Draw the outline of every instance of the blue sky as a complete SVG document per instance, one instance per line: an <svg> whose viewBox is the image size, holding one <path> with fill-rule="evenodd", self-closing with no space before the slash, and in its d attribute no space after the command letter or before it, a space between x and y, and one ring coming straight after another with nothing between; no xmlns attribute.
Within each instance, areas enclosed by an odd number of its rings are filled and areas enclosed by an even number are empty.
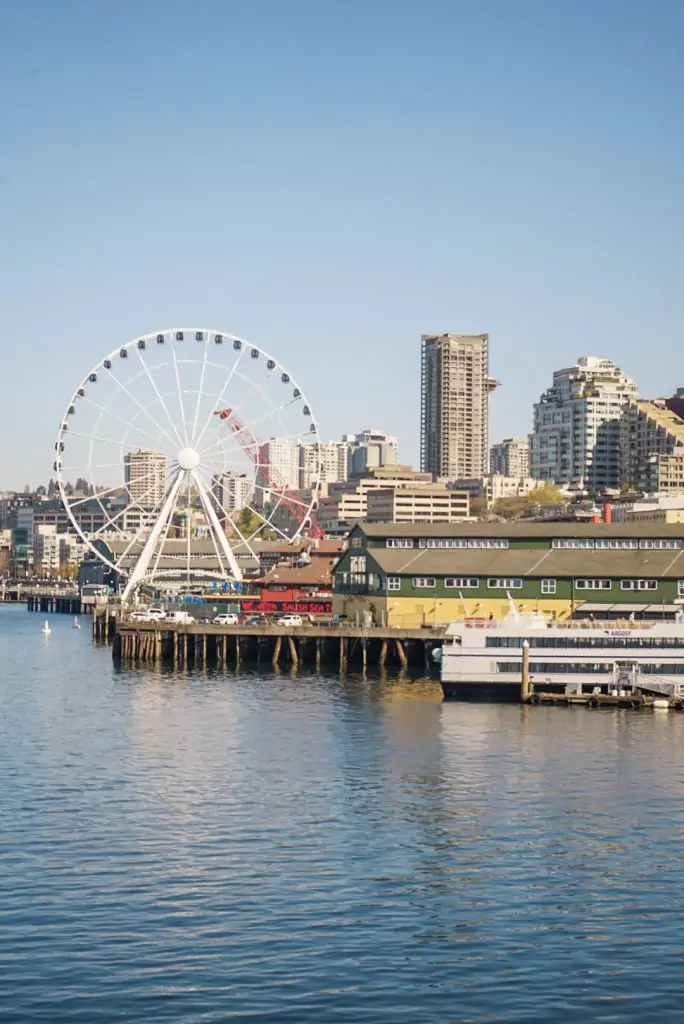
<svg viewBox="0 0 684 1024"><path fill-rule="evenodd" d="M488 0L480 4L446 0L249 0L117 0L5 0L0 28L0 314L4 438L0 450L0 488L39 482L50 475L57 422L74 388L90 366L125 339L162 327L200 324L243 335L276 354L305 388L326 438L374 425L398 434L403 461L419 458L419 334L431 331L490 331L493 373L503 384L492 400L491 440L529 431L532 403L550 382L551 371L584 353L611 356L638 379L644 395L664 394L683 384L682 129L684 6L679 2Z"/></svg>

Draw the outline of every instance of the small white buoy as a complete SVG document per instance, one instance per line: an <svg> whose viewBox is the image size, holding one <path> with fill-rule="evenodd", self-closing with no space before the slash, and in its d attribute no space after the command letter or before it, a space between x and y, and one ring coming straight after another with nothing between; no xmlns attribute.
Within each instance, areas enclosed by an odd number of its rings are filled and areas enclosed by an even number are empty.
<svg viewBox="0 0 684 1024"><path fill-rule="evenodd" d="M669 710L669 700L666 698L655 698L653 701L653 708L660 710Z"/></svg>
<svg viewBox="0 0 684 1024"><path fill-rule="evenodd" d="M77 616L75 616L74 619L73 624L73 628L75 629L79 629L81 628L79 620Z"/></svg>
<svg viewBox="0 0 684 1024"><path fill-rule="evenodd" d="M48 635L50 635L52 631L49 625L49 624L48 620L45 620L44 625L42 629L42 633L47 636Z"/></svg>

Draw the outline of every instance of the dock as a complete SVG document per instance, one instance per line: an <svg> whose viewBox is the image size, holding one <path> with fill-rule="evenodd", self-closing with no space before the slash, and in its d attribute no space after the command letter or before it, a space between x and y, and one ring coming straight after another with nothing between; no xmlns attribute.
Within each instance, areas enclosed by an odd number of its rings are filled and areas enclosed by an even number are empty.
<svg viewBox="0 0 684 1024"><path fill-rule="evenodd" d="M340 670L394 667L420 667L423 671L435 667L431 652L443 641L443 630L430 628L402 629L394 627L339 625L324 622L297 627L279 626L275 623L229 626L210 623L138 622L119 615L113 617L104 609L98 609L93 617L93 638L102 642L111 642L115 662L130 665L163 665L171 667L201 667L237 668L244 664L301 667L319 670L324 666Z"/></svg>
<svg viewBox="0 0 684 1024"><path fill-rule="evenodd" d="M666 697L643 693L633 693L624 695L581 693L534 692L522 700L523 704L565 706L581 706L593 709L674 710L684 710L684 698L677 696Z"/></svg>

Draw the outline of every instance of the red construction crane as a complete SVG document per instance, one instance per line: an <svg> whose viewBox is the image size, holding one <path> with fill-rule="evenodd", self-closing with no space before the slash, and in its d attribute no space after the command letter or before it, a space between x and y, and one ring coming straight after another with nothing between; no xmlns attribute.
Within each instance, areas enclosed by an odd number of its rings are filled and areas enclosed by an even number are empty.
<svg viewBox="0 0 684 1024"><path fill-rule="evenodd" d="M287 508L298 524L307 523L307 508L300 502L287 495L284 482L280 478L276 469L270 464L266 452L266 446L258 443L246 425L240 423L231 408L225 408L214 412L220 419L227 422L232 432L238 439L240 446L257 468L263 478L266 482L266 486L274 490L278 493L283 505ZM312 539L322 539L326 534L312 513L308 518L308 524L305 528Z"/></svg>

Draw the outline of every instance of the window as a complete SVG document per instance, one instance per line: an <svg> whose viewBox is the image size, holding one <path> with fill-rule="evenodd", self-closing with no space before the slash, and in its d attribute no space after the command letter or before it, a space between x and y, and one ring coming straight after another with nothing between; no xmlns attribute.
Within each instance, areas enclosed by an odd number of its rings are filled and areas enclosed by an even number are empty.
<svg viewBox="0 0 684 1024"><path fill-rule="evenodd" d="M579 579L575 581L575 585L578 590L610 590L612 586L610 579Z"/></svg>
<svg viewBox="0 0 684 1024"><path fill-rule="evenodd" d="M677 595L678 599L684 599L684 580L677 580Z"/></svg>
<svg viewBox="0 0 684 1024"><path fill-rule="evenodd" d="M414 540L411 538L386 538L386 548L413 548L414 544Z"/></svg>
<svg viewBox="0 0 684 1024"><path fill-rule="evenodd" d="M366 556L350 556L350 571L353 573L366 573Z"/></svg>
<svg viewBox="0 0 684 1024"><path fill-rule="evenodd" d="M594 538L556 538L552 540L552 548L559 549L578 549L576 548L586 549L594 547Z"/></svg>
<svg viewBox="0 0 684 1024"><path fill-rule="evenodd" d="M547 595L556 594L556 579L541 579L541 593Z"/></svg>
<svg viewBox="0 0 684 1024"><path fill-rule="evenodd" d="M677 549L682 547L682 541L679 539L651 539L649 540L643 540L639 542L639 547L643 549Z"/></svg>
<svg viewBox="0 0 684 1024"><path fill-rule="evenodd" d="M351 540L351 546L355 548L359 548L363 546L363 538L360 536L354 536Z"/></svg>
<svg viewBox="0 0 684 1024"><path fill-rule="evenodd" d="M507 590L514 589L522 589L522 580L519 578L491 578L486 582L489 589L503 589Z"/></svg>
<svg viewBox="0 0 684 1024"><path fill-rule="evenodd" d="M477 589L479 586L479 580L476 578L452 577L447 577L444 581L445 588L464 589Z"/></svg>
<svg viewBox="0 0 684 1024"><path fill-rule="evenodd" d="M435 577L414 577L412 580L412 587L415 589L434 589L436 582Z"/></svg>
<svg viewBox="0 0 684 1024"><path fill-rule="evenodd" d="M656 591L658 587L657 580L640 579L636 580L621 580L621 589L624 591L632 591L636 590L643 591Z"/></svg>
<svg viewBox="0 0 684 1024"><path fill-rule="evenodd" d="M396 576L387 576L387 591L399 591L401 588L401 578Z"/></svg>

